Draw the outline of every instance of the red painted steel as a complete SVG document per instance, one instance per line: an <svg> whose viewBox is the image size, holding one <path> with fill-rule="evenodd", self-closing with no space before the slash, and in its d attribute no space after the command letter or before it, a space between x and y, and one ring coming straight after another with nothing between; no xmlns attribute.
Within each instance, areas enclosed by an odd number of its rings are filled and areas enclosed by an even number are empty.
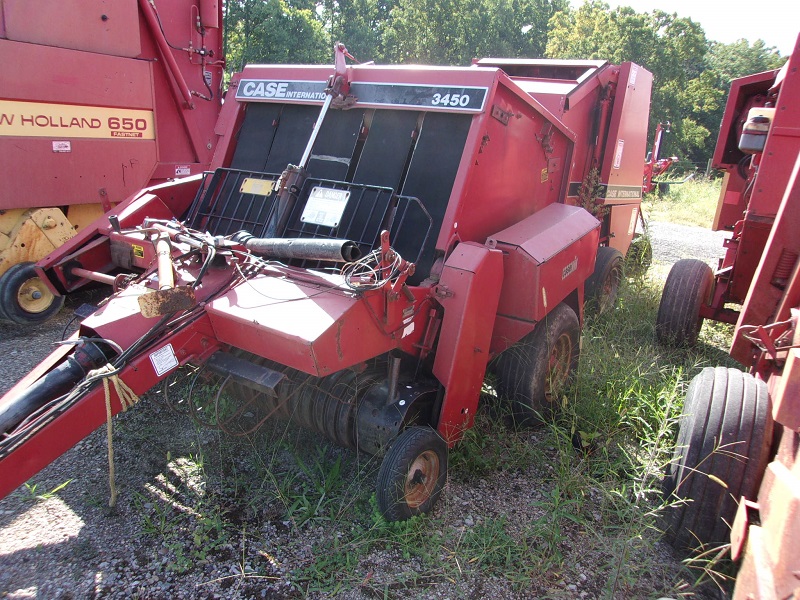
<svg viewBox="0 0 800 600"><path fill-rule="evenodd" d="M498 290L505 274L500 251L472 243L458 245L447 261L437 290L444 312L440 341L433 367L433 373L444 386L445 393L437 430L451 447L473 424L486 366L491 355L490 344L492 333L492 320L484 317L496 313L499 299Z"/></svg>
<svg viewBox="0 0 800 600"><path fill-rule="evenodd" d="M212 131L221 105L222 59L222 37L220 28L197 28L194 18L202 8L208 13L207 1L185 0L165 2L111 3L94 0L7 0L0 7L0 20L6 23L0 41L0 143L0 209L57 206L93 203L118 203L145 186L176 177L202 172L209 165L217 137ZM204 72L209 78L209 89L204 82Z"/></svg>
<svg viewBox="0 0 800 600"><path fill-rule="evenodd" d="M715 275L716 281L713 301L700 312L703 317L728 322L766 322L772 313L775 298L782 296L782 284L775 285L774 279L787 279L793 262L796 235L788 224L776 233L776 217L794 166L794 159L800 152L800 114L793 107L800 94L800 80L793 65L800 63L797 48L783 69L748 76L732 82L714 156L714 167L726 170L714 223L714 230L732 230L732 237L725 242L726 252ZM763 152L749 154L738 149L743 127L751 111L770 115L770 125ZM736 341L731 354L744 364L750 364L748 345ZM744 317L725 305L730 303L743 304L751 316ZM766 261L762 254L767 246L777 253Z"/></svg>
<svg viewBox="0 0 800 600"><path fill-rule="evenodd" d="M676 156L659 158L660 150L663 139L663 134L670 131L670 122L665 123L667 124L659 123L655 133L653 146L645 163L643 186L643 193L650 193L655 189L658 183L654 181L654 178L659 176L666 172L678 158Z"/></svg>

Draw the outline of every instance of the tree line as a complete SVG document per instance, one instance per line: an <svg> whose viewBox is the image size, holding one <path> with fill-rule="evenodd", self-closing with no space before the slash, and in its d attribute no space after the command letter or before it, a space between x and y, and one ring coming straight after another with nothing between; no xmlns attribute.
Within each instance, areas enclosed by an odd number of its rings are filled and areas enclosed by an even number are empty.
<svg viewBox="0 0 800 600"><path fill-rule="evenodd" d="M675 155L683 160L704 163L712 154L731 78L780 67L787 59L760 40L751 44L745 40L725 44L708 40L702 27L691 19L658 10L639 14L629 7L612 8L601 0L589 0L574 10L568 0L225 0L225 49L229 71L236 71L251 63L331 64L333 42L342 41L357 61L390 64L468 65L476 57L603 59L615 63L632 60L654 73L650 131L652 137L657 122L672 122L672 131L662 146L662 155Z"/></svg>

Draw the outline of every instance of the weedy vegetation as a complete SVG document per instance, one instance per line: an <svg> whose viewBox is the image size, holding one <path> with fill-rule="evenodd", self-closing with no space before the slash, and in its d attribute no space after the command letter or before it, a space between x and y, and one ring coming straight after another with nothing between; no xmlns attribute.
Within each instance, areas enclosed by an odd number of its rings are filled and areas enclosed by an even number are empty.
<svg viewBox="0 0 800 600"><path fill-rule="evenodd" d="M655 192L646 196L642 205L644 213L653 221L674 223L708 228L712 226L721 187L722 179L693 178L681 184L669 184L669 190L665 193Z"/></svg>

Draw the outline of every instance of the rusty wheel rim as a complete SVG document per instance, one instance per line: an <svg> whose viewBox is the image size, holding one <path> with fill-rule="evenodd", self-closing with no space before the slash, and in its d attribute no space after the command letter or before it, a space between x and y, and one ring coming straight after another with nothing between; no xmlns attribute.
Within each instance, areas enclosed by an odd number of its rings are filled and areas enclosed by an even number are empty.
<svg viewBox="0 0 800 600"><path fill-rule="evenodd" d="M545 396L548 401L552 402L557 394L564 388L569 377L571 363L572 349L572 341L570 337L567 333L562 333L555 341L551 349L548 360L548 370L545 385Z"/></svg>
<svg viewBox="0 0 800 600"><path fill-rule="evenodd" d="M600 299L600 312L601 314L612 308L615 304L617 292L622 279L621 269L617 268L613 268L603 282Z"/></svg>
<svg viewBox="0 0 800 600"><path fill-rule="evenodd" d="M410 466L407 473L404 489L404 496L406 504L412 509L417 509L432 497L440 472L440 463L438 454L432 450L428 450L421 453Z"/></svg>
<svg viewBox="0 0 800 600"><path fill-rule="evenodd" d="M28 313L37 314L46 311L52 304L54 300L54 296L39 277L33 277L23 282L19 288L16 296L19 307Z"/></svg>

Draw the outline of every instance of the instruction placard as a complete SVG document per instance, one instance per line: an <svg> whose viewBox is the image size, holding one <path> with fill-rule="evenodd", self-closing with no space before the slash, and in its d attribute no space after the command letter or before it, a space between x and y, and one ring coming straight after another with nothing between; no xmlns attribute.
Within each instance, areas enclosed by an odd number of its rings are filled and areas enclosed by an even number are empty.
<svg viewBox="0 0 800 600"><path fill-rule="evenodd" d="M175 354L171 344L167 344L167 345L150 354L150 359L155 372L159 377L165 374L179 365L179 362Z"/></svg>

